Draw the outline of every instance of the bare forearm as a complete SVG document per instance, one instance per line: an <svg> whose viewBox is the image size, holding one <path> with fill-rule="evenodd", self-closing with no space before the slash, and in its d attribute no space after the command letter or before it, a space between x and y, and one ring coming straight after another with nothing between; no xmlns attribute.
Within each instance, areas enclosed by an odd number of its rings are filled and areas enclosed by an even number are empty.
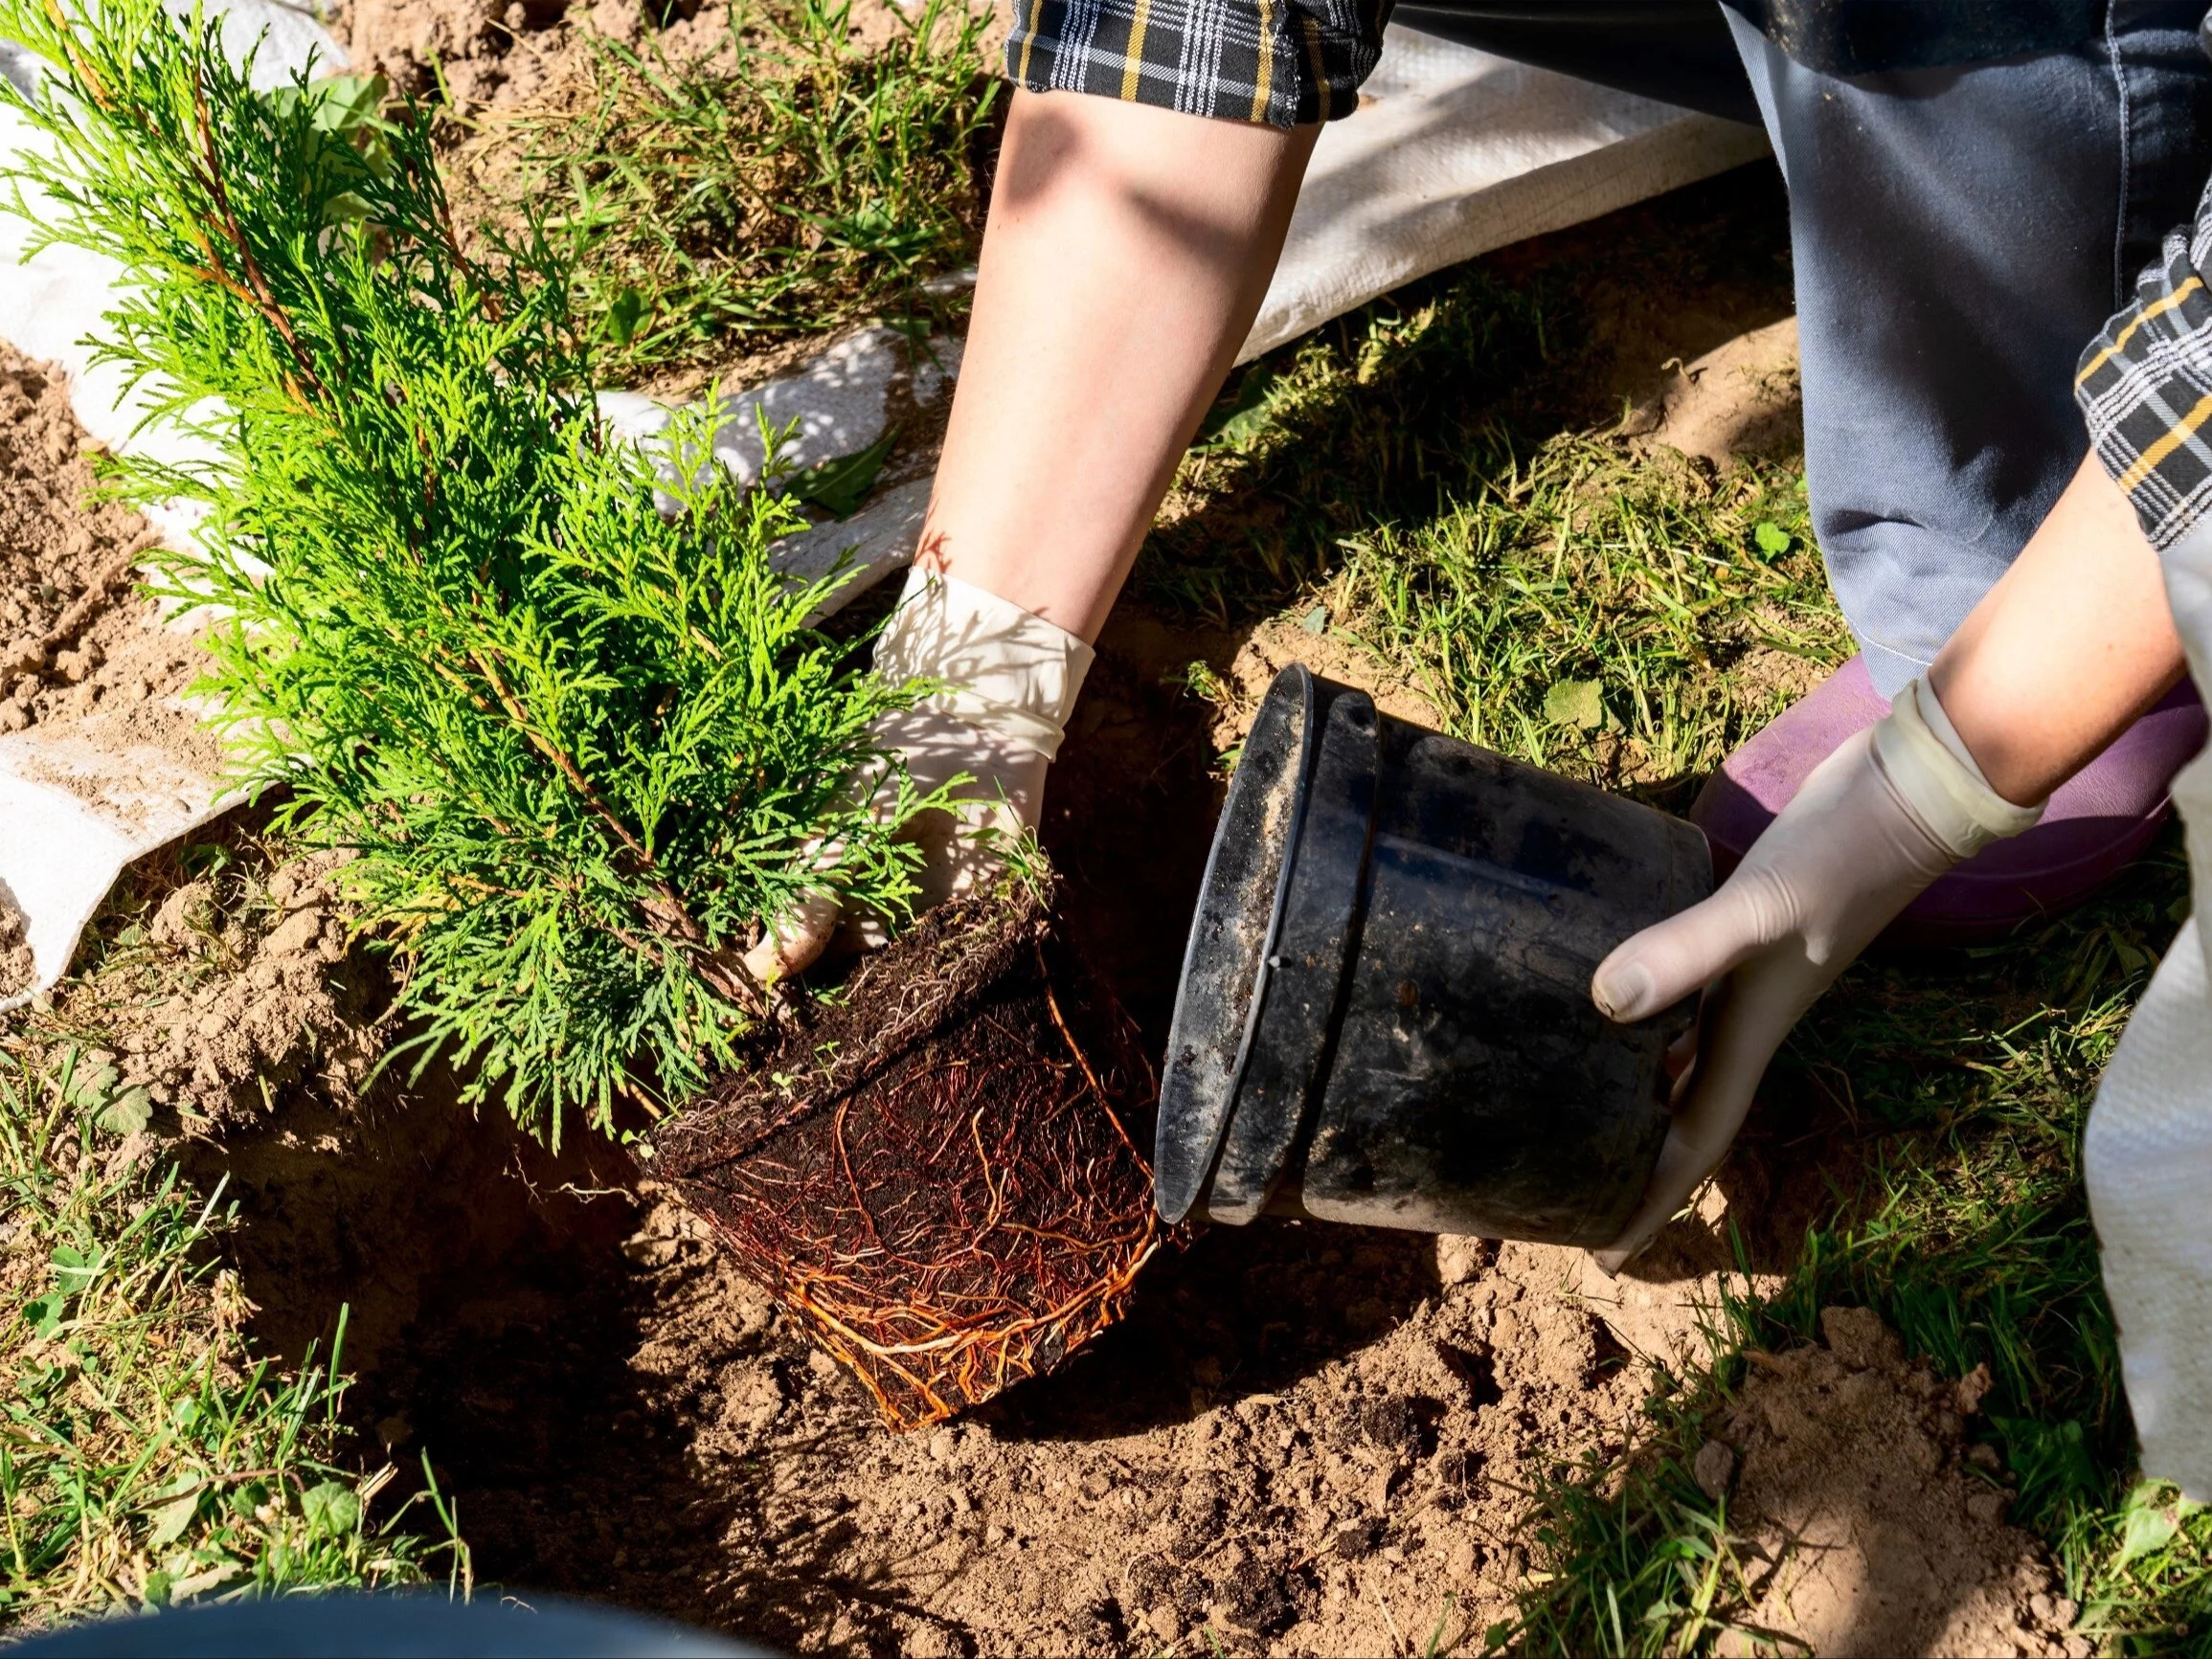
<svg viewBox="0 0 2212 1659"><path fill-rule="evenodd" d="M2093 758L2169 690L2183 672L2183 651L2169 612L2158 559L2125 499L2093 456L2085 464L2026 549L1947 645L1930 670L1930 684L1994 790L2019 805L2039 802Z"/></svg>
<svg viewBox="0 0 2212 1659"><path fill-rule="evenodd" d="M1095 638L1188 441L1252 324L1279 252L1315 133L1212 121L1098 97L1019 92L1014 99L982 255L974 315L920 558L1089 639Z"/></svg>

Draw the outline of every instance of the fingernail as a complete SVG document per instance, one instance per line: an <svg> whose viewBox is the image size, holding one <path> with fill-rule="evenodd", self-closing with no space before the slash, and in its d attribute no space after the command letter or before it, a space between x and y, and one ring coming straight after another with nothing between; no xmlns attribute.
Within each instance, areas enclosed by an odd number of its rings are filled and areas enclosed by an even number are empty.
<svg viewBox="0 0 2212 1659"><path fill-rule="evenodd" d="M1641 1018L1645 1011L1643 1004L1651 998L1654 988L1653 975L1641 962L1631 961L1614 968L1592 983L1593 998L1601 1012L1613 1020L1622 1022Z"/></svg>

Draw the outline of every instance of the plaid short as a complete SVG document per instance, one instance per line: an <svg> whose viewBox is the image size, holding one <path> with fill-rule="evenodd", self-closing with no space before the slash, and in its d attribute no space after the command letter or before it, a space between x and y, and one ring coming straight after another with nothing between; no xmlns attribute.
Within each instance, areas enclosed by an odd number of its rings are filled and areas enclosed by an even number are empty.
<svg viewBox="0 0 2212 1659"><path fill-rule="evenodd" d="M2212 295L2201 273L2212 257L2212 187L2199 204L2195 225L2173 232L2165 240L2161 258L2138 278L2135 303L2111 320L2085 352L2076 379L2076 396L2085 415L2093 451L2132 502L2147 537L2163 551L2198 526L2212 506L2212 444L2206 437L2212 422Z"/></svg>
<svg viewBox="0 0 2212 1659"><path fill-rule="evenodd" d="M1075 90L1199 115L1289 127L1342 118L1357 109L1359 87L1375 66L1392 0L1014 0L1014 26L1005 47L1007 75L1029 91Z"/></svg>

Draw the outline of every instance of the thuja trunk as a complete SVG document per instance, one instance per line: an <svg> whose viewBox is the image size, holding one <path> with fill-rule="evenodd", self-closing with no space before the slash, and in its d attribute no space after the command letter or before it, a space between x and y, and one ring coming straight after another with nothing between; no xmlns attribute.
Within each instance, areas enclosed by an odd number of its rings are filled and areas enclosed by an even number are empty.
<svg viewBox="0 0 2212 1659"><path fill-rule="evenodd" d="M1135 1274L1160 1244L1148 1164L1138 1149L1155 1103L1155 1082L1129 1019L1054 929L1049 898L1026 891L944 906L858 969L836 1004L817 1009L654 1138L653 1171L717 1229L738 1258L825 1350L854 1372L893 1427L931 1424L1051 1367L1121 1316Z"/></svg>

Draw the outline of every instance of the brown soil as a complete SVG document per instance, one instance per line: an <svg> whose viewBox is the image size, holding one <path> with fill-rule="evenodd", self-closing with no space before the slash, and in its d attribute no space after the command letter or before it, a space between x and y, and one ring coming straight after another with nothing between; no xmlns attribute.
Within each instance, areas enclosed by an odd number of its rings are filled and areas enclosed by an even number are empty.
<svg viewBox="0 0 2212 1659"><path fill-rule="evenodd" d="M450 95L456 114L474 120L521 107L573 78L587 32L633 48L653 40L673 62L710 56L726 41L734 7L723 0L342 0L327 13L327 27L350 56L350 73L384 75L395 90L420 98ZM848 34L860 46L870 47L895 38L904 18L894 0L852 0Z"/></svg>
<svg viewBox="0 0 2212 1659"><path fill-rule="evenodd" d="M116 504L97 502L87 441L71 410L61 371L30 361L0 342L0 736L39 727L110 755L149 745L213 766L215 744L174 699L200 671L200 657L190 637L162 627L154 607L131 594L135 557L157 540L141 517ZM73 776L58 767L49 781L70 788Z"/></svg>
<svg viewBox="0 0 2212 1659"><path fill-rule="evenodd" d="M1986 1366L1955 1381L1907 1362L1896 1336L1865 1309L1829 1308L1820 1318L1827 1346L1752 1356L1753 1369L1718 1439L1700 1451L1699 1476L1710 1491L1735 1485L1731 1519L1762 1594L1745 1622L1746 1629L1785 1630L1820 1655L2093 1653L2089 1638L2066 1634L2077 1617L2030 1538L2001 1521L2008 1498L1998 1454L1986 1444L1967 1445L1966 1426L1990 1386ZM1718 1650L1750 1654L1755 1646L1740 1635Z"/></svg>
<svg viewBox="0 0 2212 1659"><path fill-rule="evenodd" d="M1802 441L1796 319L1790 317L1731 338L1686 364L1678 358L1666 365L1668 379L1621 423L1620 435L1636 438L1641 446L1663 445L1721 466L1737 457L1794 448Z"/></svg>
<svg viewBox="0 0 2212 1659"><path fill-rule="evenodd" d="M0 341L0 730L15 731L31 721L56 681L67 681L68 672L52 660L89 617L75 617L66 630L62 622L147 528L142 518L118 505L85 506L95 483L82 432L70 409L65 379L51 366L34 363Z"/></svg>
<svg viewBox="0 0 2212 1659"><path fill-rule="evenodd" d="M34 981L34 958L27 938L23 915L11 907L4 895L0 895L0 997L18 992Z"/></svg>
<svg viewBox="0 0 2212 1659"><path fill-rule="evenodd" d="M1366 690L1382 713L1418 725L1440 729L1444 722L1425 689L1411 680L1393 677L1373 654L1333 630L1326 607L1318 607L1320 616L1270 617L1250 631L1230 661L1227 681L1230 696L1218 705L1214 740L1224 750L1241 736L1276 674L1291 662L1301 663L1320 676Z"/></svg>
<svg viewBox="0 0 2212 1659"><path fill-rule="evenodd" d="M27 778L102 798L121 820L136 810L112 788L88 785L84 766L109 782L135 773L148 790L166 775L205 776L216 768L218 746L180 700L204 664L191 635L163 625L155 606L132 593L136 557L158 539L141 517L119 504L96 501L89 444L69 405L62 372L26 358L0 341L0 743L37 729L37 748L19 738L11 744L11 768ZM0 997L31 983L34 965L13 896L0 888Z"/></svg>
<svg viewBox="0 0 2212 1659"><path fill-rule="evenodd" d="M264 881L247 875L187 881L149 907L140 981L165 994L111 1008L109 1029L116 1032L125 1082L147 1086L153 1101L201 1129L218 1131L263 1118L272 1095L306 1085L325 1101L351 1101L384 1050L390 995L374 964L348 951L348 911L334 880L342 856L318 852L268 872Z"/></svg>

